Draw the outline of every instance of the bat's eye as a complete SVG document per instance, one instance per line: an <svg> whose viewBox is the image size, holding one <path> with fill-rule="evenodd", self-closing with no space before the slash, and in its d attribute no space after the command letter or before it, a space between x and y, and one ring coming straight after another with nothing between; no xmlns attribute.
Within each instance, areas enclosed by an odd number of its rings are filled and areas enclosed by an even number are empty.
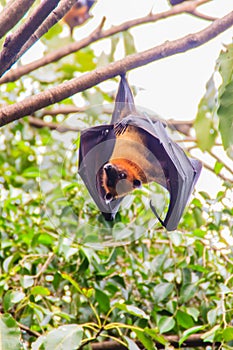
<svg viewBox="0 0 233 350"><path fill-rule="evenodd" d="M109 129L106 129L102 131L102 134L105 136L107 136L109 132Z"/></svg>
<svg viewBox="0 0 233 350"><path fill-rule="evenodd" d="M119 173L119 178L122 179L126 179L127 177L127 175L126 174L122 172L123 173Z"/></svg>
<svg viewBox="0 0 233 350"><path fill-rule="evenodd" d="M133 182L133 187L137 188L141 187L141 181L137 179L136 178Z"/></svg>

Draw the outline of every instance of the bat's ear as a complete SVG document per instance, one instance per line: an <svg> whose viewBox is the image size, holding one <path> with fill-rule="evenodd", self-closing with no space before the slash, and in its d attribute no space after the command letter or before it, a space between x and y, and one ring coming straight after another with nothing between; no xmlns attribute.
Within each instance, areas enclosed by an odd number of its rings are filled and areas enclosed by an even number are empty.
<svg viewBox="0 0 233 350"><path fill-rule="evenodd" d="M115 102L115 105L114 110L112 116L111 124L114 124L126 116L130 114L134 114L136 111L133 95L126 78L125 75L122 75Z"/></svg>

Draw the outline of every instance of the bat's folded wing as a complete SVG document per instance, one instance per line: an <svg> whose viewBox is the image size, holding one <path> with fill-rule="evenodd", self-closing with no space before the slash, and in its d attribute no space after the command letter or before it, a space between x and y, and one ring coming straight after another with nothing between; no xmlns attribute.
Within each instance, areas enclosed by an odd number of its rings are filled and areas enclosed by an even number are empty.
<svg viewBox="0 0 233 350"><path fill-rule="evenodd" d="M164 126L160 122L156 122L154 125L155 136L159 138L161 145L164 149L166 153L168 158L172 162L168 166L166 170L167 184L167 188L170 193L170 201L167 213L165 218L162 223L166 227L168 231L175 230L180 220L186 205L193 190L197 180L200 174L202 166L200 161L191 159L187 157L183 150L174 142L169 138L166 132Z"/></svg>
<svg viewBox="0 0 233 350"><path fill-rule="evenodd" d="M126 126L131 125L144 131L147 135L147 142L149 151L153 153L154 157L159 161L164 173L165 183L164 187L170 192L170 201L167 213L164 220L160 219L153 205L151 203L151 208L159 220L162 225L166 227L168 231L175 230L177 227L189 198L194 188L194 186L200 174L202 166L200 161L188 158L182 149L174 142L170 139L162 122L158 120L152 122L150 118L146 116L143 117L131 114L126 117L120 122L122 129ZM161 180L156 182L161 184Z"/></svg>
<svg viewBox="0 0 233 350"><path fill-rule="evenodd" d="M123 198L111 202L107 204L104 199L104 192L101 183L101 173L103 165L107 162L111 156L115 143L115 137L112 125L100 125L102 126L93 127L85 130L81 133L79 153L79 167L78 172L87 188L91 196L100 210L103 214L106 220L113 220Z"/></svg>

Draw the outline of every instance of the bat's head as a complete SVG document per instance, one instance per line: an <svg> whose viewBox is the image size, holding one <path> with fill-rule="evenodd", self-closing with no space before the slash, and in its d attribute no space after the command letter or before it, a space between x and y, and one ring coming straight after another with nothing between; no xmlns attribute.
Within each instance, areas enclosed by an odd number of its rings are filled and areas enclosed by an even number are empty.
<svg viewBox="0 0 233 350"><path fill-rule="evenodd" d="M136 164L129 160L120 158L121 159L116 159L105 164L103 168L102 185L105 191L105 198L106 203L108 203L115 199L122 197L136 188L140 188L144 180L145 176L142 171Z"/></svg>

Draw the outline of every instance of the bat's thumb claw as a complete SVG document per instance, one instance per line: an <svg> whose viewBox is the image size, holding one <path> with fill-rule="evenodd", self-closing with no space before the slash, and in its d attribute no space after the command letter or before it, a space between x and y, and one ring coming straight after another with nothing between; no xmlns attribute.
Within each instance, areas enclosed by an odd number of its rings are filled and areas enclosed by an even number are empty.
<svg viewBox="0 0 233 350"><path fill-rule="evenodd" d="M162 226L166 228L166 226L164 222L159 216L155 208L152 203L152 200L150 200L150 207L152 211L158 220L161 224Z"/></svg>

